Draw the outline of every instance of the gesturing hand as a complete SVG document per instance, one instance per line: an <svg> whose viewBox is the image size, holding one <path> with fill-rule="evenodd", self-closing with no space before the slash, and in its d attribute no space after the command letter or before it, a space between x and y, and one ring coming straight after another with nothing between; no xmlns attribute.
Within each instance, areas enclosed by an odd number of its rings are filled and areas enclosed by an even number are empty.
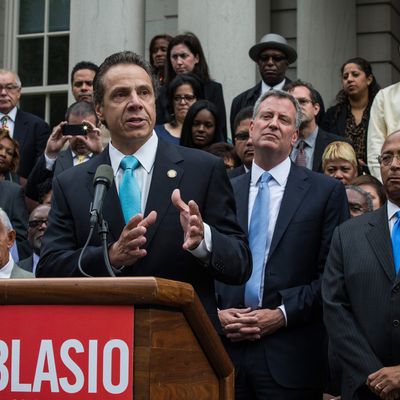
<svg viewBox="0 0 400 400"><path fill-rule="evenodd" d="M171 197L172 202L176 208L180 211L180 222L184 232L184 238L183 249L188 250L193 250L198 247L201 242L204 238L204 226L202 218L200 213L199 208L195 201L191 200L186 204L182 199L180 193L180 189L175 189L172 194Z"/></svg>

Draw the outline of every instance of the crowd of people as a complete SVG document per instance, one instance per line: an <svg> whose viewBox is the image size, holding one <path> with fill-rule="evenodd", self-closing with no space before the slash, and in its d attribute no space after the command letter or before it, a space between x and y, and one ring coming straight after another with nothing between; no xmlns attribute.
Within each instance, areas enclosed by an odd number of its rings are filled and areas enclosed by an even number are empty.
<svg viewBox="0 0 400 400"><path fill-rule="evenodd" d="M287 68L297 60L297 52L281 35L270 33L249 49L249 57L257 64L262 80L233 99L230 112L231 140L227 134L227 120L222 84L213 80L199 39L191 32L173 37L162 33L150 40L149 62L132 52L114 53L99 66L85 60L75 65L71 73L71 90L76 101L67 108L64 120L51 129L45 121L18 108L22 84L16 72L0 69L0 278L18 278L68 276L104 276L110 273L99 238L92 237L83 257L81 253L89 233L89 214L93 193L93 178L99 165L108 164L113 168L114 182L104 201L103 215L110 227L108 255L113 274L120 276L151 275L188 282L194 287L236 367L235 392L237 399L387 399L400 399L400 279L400 95L400 82L381 90L368 61L357 56L344 62L339 72L342 85L334 105L325 111L324 100L312 83L287 78Z"/></svg>

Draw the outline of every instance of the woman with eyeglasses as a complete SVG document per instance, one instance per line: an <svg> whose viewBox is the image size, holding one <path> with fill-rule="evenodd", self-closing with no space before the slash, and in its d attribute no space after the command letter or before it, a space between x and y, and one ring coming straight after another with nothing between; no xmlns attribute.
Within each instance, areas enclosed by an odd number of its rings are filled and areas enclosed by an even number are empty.
<svg viewBox="0 0 400 400"><path fill-rule="evenodd" d="M212 102L216 105L221 123L221 131L225 141L227 136L226 123L226 113L222 87L221 84L211 79L207 62L199 39L192 33L188 33L174 37L171 41L168 47L165 68L165 84L167 85L177 76L187 73L192 73L200 79L204 88L204 98ZM168 117L167 94L164 86L160 91L157 100L157 123L161 123L166 122Z"/></svg>
<svg viewBox="0 0 400 400"><path fill-rule="evenodd" d="M9 136L9 130L1 128L0 131L0 180L8 180L19 184L20 182L18 175L16 173L19 163L19 145L17 141L13 139Z"/></svg>
<svg viewBox="0 0 400 400"><path fill-rule="evenodd" d="M196 101L204 97L202 85L198 78L195 75L187 73L176 76L167 87L167 105L170 117L168 122L161 124L155 126L155 130L158 136L172 143L179 145L180 143L181 133L184 120L189 109Z"/></svg>
<svg viewBox="0 0 400 400"><path fill-rule="evenodd" d="M380 88L373 74L371 64L363 58L357 57L348 60L341 66L341 72L342 88L336 96L336 104L327 110L322 126L322 128L330 132L344 136L350 139L356 152L358 161L362 169L367 173L367 156L366 152L367 134L371 106L374 98Z"/></svg>

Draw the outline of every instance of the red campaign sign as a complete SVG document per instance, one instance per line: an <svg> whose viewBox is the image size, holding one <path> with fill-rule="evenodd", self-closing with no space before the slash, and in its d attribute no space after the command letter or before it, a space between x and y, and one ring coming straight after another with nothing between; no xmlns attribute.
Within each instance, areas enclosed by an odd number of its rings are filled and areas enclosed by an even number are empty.
<svg viewBox="0 0 400 400"><path fill-rule="evenodd" d="M83 306L0 306L1 327L0 332L0 400L133 400L133 359L134 311L133 306Z"/></svg>

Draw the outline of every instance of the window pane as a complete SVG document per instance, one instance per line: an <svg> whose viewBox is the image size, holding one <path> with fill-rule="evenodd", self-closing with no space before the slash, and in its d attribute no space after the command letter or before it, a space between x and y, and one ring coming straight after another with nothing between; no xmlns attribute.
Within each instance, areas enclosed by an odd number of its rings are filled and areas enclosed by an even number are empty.
<svg viewBox="0 0 400 400"><path fill-rule="evenodd" d="M45 118L45 96L44 94L42 95L22 95L20 99L20 108L24 111L29 112L43 119Z"/></svg>
<svg viewBox="0 0 400 400"><path fill-rule="evenodd" d="M69 48L69 36L59 36L55 37L49 37L49 44L48 67L48 84L59 84L68 83L68 70Z"/></svg>
<svg viewBox="0 0 400 400"><path fill-rule="evenodd" d="M18 55L18 72L23 86L39 86L43 84L43 38L36 38L32 39L20 39L18 43L19 44Z"/></svg>
<svg viewBox="0 0 400 400"><path fill-rule="evenodd" d="M50 0L49 21L49 31L51 32L58 31L69 30L70 18L70 0Z"/></svg>
<svg viewBox="0 0 400 400"><path fill-rule="evenodd" d="M22 34L35 33L44 32L44 20L45 4L45 0L20 0L19 28L19 33Z"/></svg>
<svg viewBox="0 0 400 400"><path fill-rule="evenodd" d="M57 93L50 95L50 127L53 127L57 125L61 122L65 120L65 114L67 109L67 105L68 97L67 93Z"/></svg>

